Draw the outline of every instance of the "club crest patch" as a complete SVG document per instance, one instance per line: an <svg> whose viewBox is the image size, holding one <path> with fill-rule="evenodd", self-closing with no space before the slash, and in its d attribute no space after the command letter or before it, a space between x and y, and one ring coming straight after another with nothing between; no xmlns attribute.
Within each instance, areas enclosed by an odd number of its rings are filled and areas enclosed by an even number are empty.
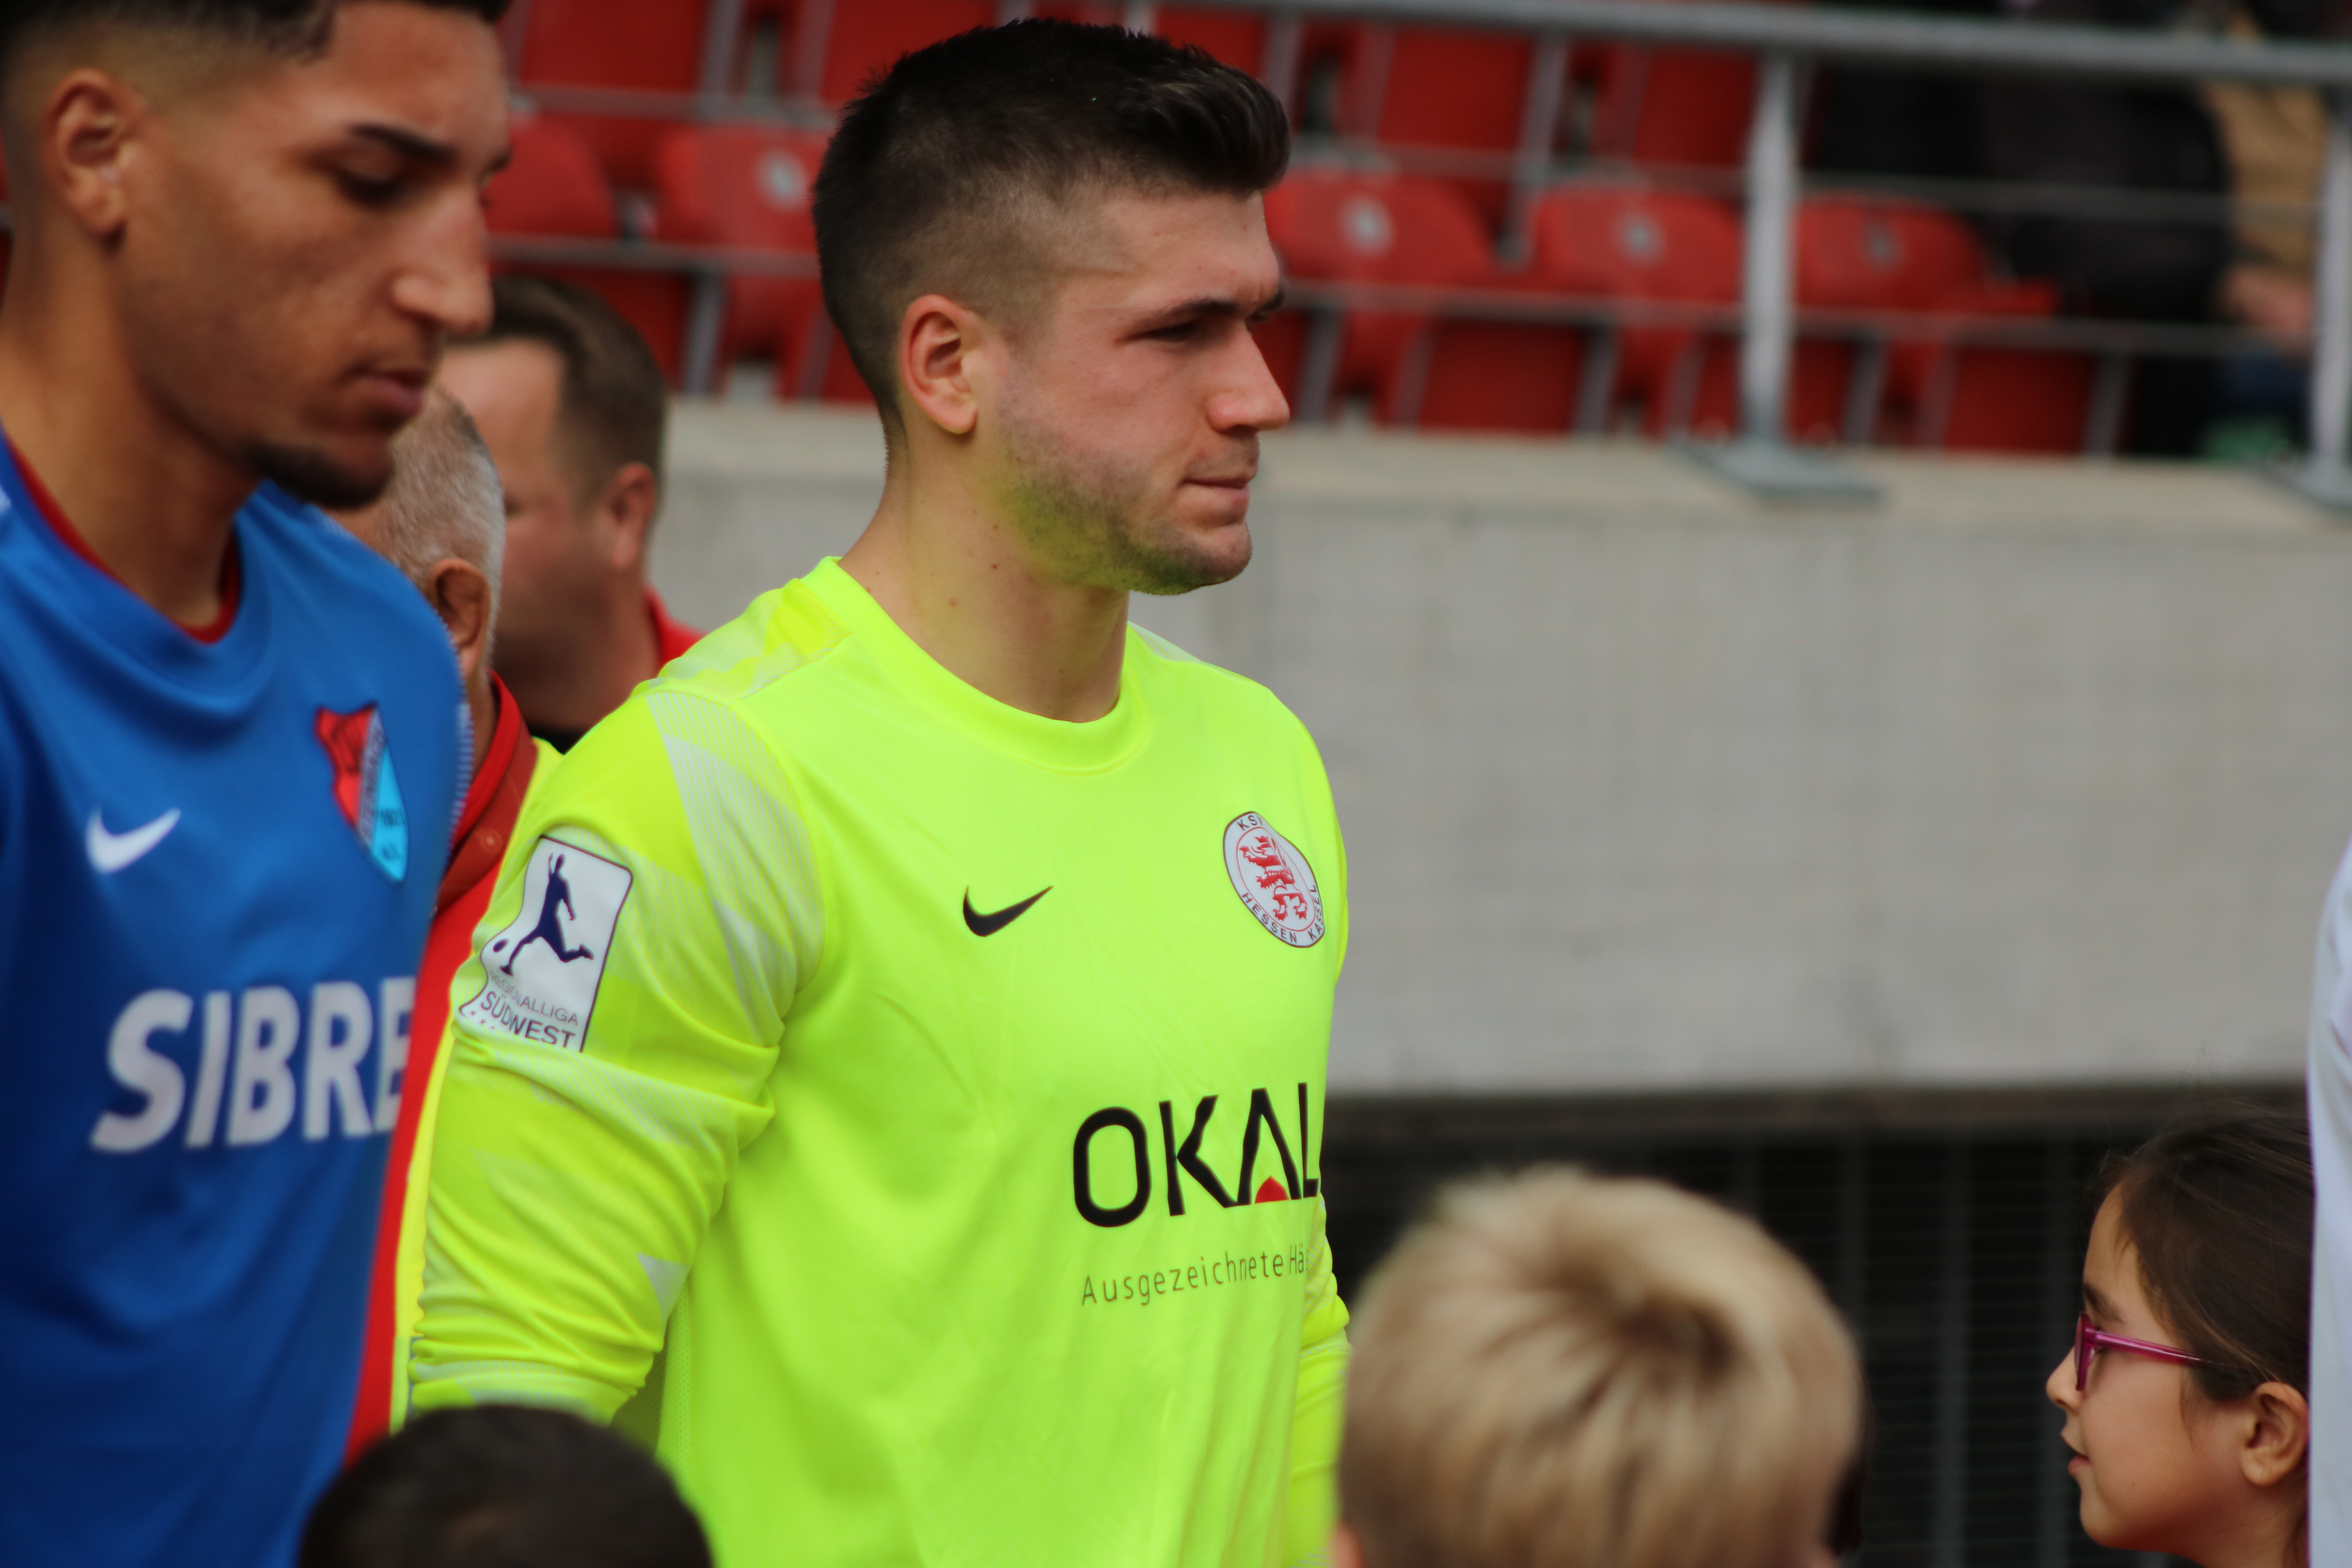
<svg viewBox="0 0 2352 1568"><path fill-rule="evenodd" d="M1321 939L1326 929L1322 901L1315 876L1305 856L1255 812L1237 816L1223 831L1223 857L1234 888L1242 901L1273 936L1293 947L1310 947Z"/></svg>
<svg viewBox="0 0 2352 1568"><path fill-rule="evenodd" d="M393 883L404 881L410 854L408 820L377 704L371 703L348 713L320 707L315 717L315 731L332 766L332 795L367 856Z"/></svg>
<svg viewBox="0 0 2352 1568"><path fill-rule="evenodd" d="M544 836L535 844L526 868L521 903L514 919L483 948L484 984L458 1011L458 1016L482 1030L577 1051L582 1049L620 912L633 884L632 873L621 865Z"/></svg>

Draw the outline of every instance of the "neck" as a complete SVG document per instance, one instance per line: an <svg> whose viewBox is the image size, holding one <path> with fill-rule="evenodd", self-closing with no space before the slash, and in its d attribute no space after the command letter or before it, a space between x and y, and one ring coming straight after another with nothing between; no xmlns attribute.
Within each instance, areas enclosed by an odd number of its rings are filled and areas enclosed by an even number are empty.
<svg viewBox="0 0 2352 1568"><path fill-rule="evenodd" d="M173 620L195 626L215 619L236 512L258 479L250 468L228 458L158 401L136 373L120 322L91 281L67 289L28 255L11 271L5 308L0 308L0 423L90 549L131 592Z"/></svg>
<svg viewBox="0 0 2352 1568"><path fill-rule="evenodd" d="M475 773L478 774L491 742L499 717L498 699L488 665L478 665L466 684L466 695L473 733L473 762Z"/></svg>
<svg viewBox="0 0 2352 1568"><path fill-rule="evenodd" d="M562 642L551 645L527 644L518 637L500 640L495 666L520 708L541 729L584 731L621 705L636 685L658 673L659 651L642 583L631 578L614 581L588 614L575 614L567 623Z"/></svg>
<svg viewBox="0 0 2352 1568"><path fill-rule="evenodd" d="M927 489L909 474L910 464L894 461L877 513L841 564L927 655L968 684L1006 705L1051 719L1081 723L1105 717L1117 703L1127 626L1128 592L1052 581L1038 574L1013 526L959 489Z"/></svg>

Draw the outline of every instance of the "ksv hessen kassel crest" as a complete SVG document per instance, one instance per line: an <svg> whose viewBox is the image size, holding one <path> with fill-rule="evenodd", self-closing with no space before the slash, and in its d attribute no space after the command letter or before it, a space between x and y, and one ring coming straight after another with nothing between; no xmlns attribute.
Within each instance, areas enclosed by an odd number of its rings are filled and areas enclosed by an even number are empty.
<svg viewBox="0 0 2352 1568"><path fill-rule="evenodd" d="M1273 936L1294 947L1311 947L1326 931L1323 907L1316 878L1305 856L1255 812L1247 812L1231 821L1223 834L1223 856L1232 883L1242 901Z"/></svg>

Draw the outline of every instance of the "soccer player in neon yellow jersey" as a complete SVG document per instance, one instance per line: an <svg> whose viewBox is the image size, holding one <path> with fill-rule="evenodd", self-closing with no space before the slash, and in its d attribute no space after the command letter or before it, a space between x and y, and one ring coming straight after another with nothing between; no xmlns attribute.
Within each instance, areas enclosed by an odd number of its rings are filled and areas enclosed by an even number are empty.
<svg viewBox="0 0 2352 1568"><path fill-rule="evenodd" d="M414 1408L505 1398L563 1404L652 1433L729 1564L1264 1565L1319 1559L1328 1532L1346 1325L1325 1243L1317 1162L1332 993L1347 939L1344 857L1323 770L1308 735L1270 693L1128 626L1129 592L1182 593L1242 571L1258 434L1288 417L1249 330L1279 292L1259 198L1287 159L1283 111L1257 83L1198 54L1116 29L1030 21L961 36L907 58L847 111L816 185L827 307L884 414L889 472L877 516L849 553L759 599L590 733L527 809L470 963L460 971L434 1162Z"/></svg>

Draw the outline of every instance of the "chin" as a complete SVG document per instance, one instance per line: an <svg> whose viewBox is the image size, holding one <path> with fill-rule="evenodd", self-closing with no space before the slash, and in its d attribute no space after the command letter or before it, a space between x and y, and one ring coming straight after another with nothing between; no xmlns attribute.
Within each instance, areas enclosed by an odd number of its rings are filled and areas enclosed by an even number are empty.
<svg viewBox="0 0 2352 1568"><path fill-rule="evenodd" d="M378 442L354 444L361 449L337 451L322 446L257 442L247 449L247 459L263 477L300 500L328 510L349 510L365 506L380 499L394 474L389 437Z"/></svg>

